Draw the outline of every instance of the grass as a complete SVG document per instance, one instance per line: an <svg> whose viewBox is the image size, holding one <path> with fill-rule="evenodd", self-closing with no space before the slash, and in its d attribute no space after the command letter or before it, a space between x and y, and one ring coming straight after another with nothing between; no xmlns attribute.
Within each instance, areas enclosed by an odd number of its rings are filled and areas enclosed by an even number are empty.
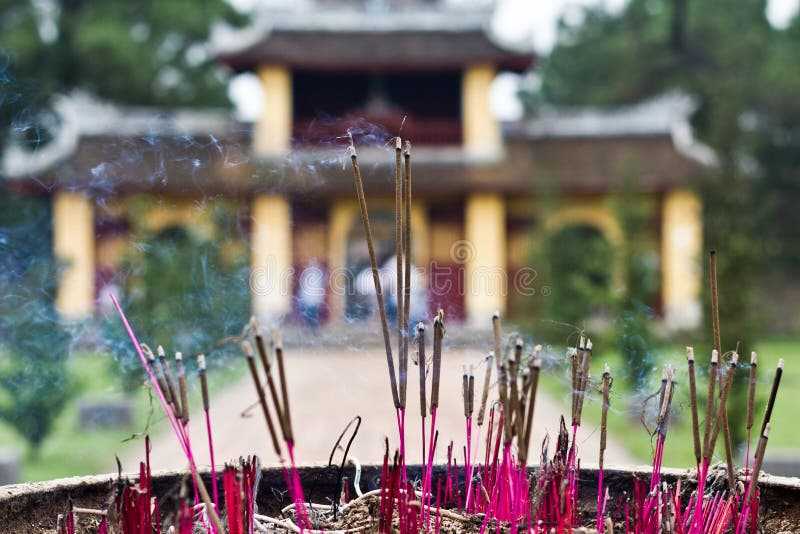
<svg viewBox="0 0 800 534"><path fill-rule="evenodd" d="M8 423L0 422L0 443L19 452L21 457L20 481L29 482L65 477L111 472L116 470L114 455L122 457L131 450L143 450L142 437L130 439L146 431L152 434L165 431L169 428L157 399L153 394L153 410L149 428L147 424L150 407L149 395L143 386L130 394L133 410L132 424L122 428L98 429L87 430L80 427L79 416L79 398L118 398L123 396L113 372L111 356L94 353L74 354L70 360L70 371L76 382L78 396L68 404L56 420L51 434L47 437L36 456L23 439ZM246 368L243 359L238 359L223 367L210 366L209 373L209 386L212 392L219 390L244 373ZM202 411L198 382L190 380L190 405L195 413ZM135 466L122 466L128 471Z"/></svg>
<svg viewBox="0 0 800 534"><path fill-rule="evenodd" d="M673 402L671 421L668 432L664 456L664 465L672 467L690 467L695 463L693 450L685 346L665 346L655 351L651 381L645 392L633 392L622 376L624 365L620 355L613 350L601 348L593 354L591 375L599 379L602 374L604 362L609 364L612 374L618 377L613 384L609 417L609 436L626 445L636 461L647 464L651 463L653 442L640 421L641 405L645 397L657 391L660 383L662 366L669 363L675 366L677 387ZM779 450L800 451L800 437L791 421L795 407L800 405L800 357L800 340L774 339L758 343L756 347L759 357L757 395L759 400L755 414L754 435L760 428L765 400L769 393L778 359L785 358L785 369L772 418L772 426L767 453ZM568 414L570 398L567 373L545 373L543 384L546 390L562 402ZM595 429L600 421L600 397L595 391L587 400L584 409L583 425ZM710 347L695 346L698 376L698 393L704 400L708 378L699 375L701 369L707 369L710 358ZM583 450L583 459L588 462L596 462L596 452ZM721 436L716 449L717 459L724 459L724 449ZM731 415L730 424L745 427L744 413L738 421ZM705 400L698 402L700 408L701 441ZM746 394L746 382L734 386L744 390L744 399ZM736 455L738 462L744 457L743 447ZM748 372L740 369L737 374L744 376ZM741 358L749 363L749 354Z"/></svg>

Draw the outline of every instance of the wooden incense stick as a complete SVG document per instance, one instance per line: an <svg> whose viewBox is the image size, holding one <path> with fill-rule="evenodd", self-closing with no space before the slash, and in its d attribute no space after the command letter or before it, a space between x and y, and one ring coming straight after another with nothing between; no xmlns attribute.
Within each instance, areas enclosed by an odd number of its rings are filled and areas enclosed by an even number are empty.
<svg viewBox="0 0 800 534"><path fill-rule="evenodd" d="M147 358L150 366L155 374L158 386L162 393L166 401L172 408L174 413L174 408L168 387L165 380L162 368L156 363L155 355L147 344L141 342L140 347Z"/></svg>
<svg viewBox="0 0 800 534"><path fill-rule="evenodd" d="M468 388L468 417L472 417L474 410L474 375L473 368L471 365L469 369Z"/></svg>
<svg viewBox="0 0 800 534"><path fill-rule="evenodd" d="M776 398L777 392L779 388L783 372L784 360L781 358L778 363L772 386L768 400L761 429L761 434L763 435L767 426L771 421L771 416Z"/></svg>
<svg viewBox="0 0 800 534"><path fill-rule="evenodd" d="M376 294L377 305L381 322L383 336L390 381L390 385L394 406L400 408L397 382L386 313L372 234L360 170L355 146L349 147L357 194L365 236L367 243Z"/></svg>
<svg viewBox="0 0 800 534"><path fill-rule="evenodd" d="M757 354L754 350L751 354L749 377L747 410L746 431L747 429L748 443L750 436L751 430L754 423L754 412L756 387L757 371Z"/></svg>
<svg viewBox="0 0 800 534"><path fill-rule="evenodd" d="M709 455L707 459L710 461L713 453L720 430L728 423L722 414L726 410L728 397L732 386L738 361L738 354L733 353L727 372L725 374L723 385L720 392L719 403L713 431L709 446ZM734 473L729 473L731 480L731 490L735 489L732 480Z"/></svg>
<svg viewBox="0 0 800 534"><path fill-rule="evenodd" d="M419 321L416 327L417 333L417 349L418 355L420 399L420 413L424 421L427 414L426 383L426 376L425 333L425 325Z"/></svg>
<svg viewBox="0 0 800 534"><path fill-rule="evenodd" d="M722 354L719 312L718 289L716 251L712 249L709 254L712 315L712 321L714 340L714 347L720 355ZM731 488L734 486L734 469L732 445L730 430L728 422L727 404L721 412L721 419L720 424L722 425L724 440L727 466ZM719 376L721 389L723 377Z"/></svg>
<svg viewBox="0 0 800 534"><path fill-rule="evenodd" d="M706 416L704 424L703 451L703 458L711 458L708 450L714 412L714 401L718 362L719 354L717 350L713 348L711 359L711 367L709 377L708 393L706 407Z"/></svg>
<svg viewBox="0 0 800 534"><path fill-rule="evenodd" d="M278 372L280 384L282 403L281 407L282 409L282 427L284 427L284 439L288 442L294 442L290 413L288 393L288 385L286 379L282 342L282 339L279 330L274 333L275 354L278 368Z"/></svg>
<svg viewBox="0 0 800 534"><path fill-rule="evenodd" d="M197 358L198 362L198 374L201 385L201 394L204 412L208 412L210 408L208 386L206 372L206 360L204 354L199 354Z"/></svg>
<svg viewBox="0 0 800 534"><path fill-rule="evenodd" d="M590 365L592 354L592 341L587 338L584 347L582 364L579 373L579 389L576 416L576 422L578 426L580 426L582 417L582 411L586 393L590 379Z"/></svg>
<svg viewBox="0 0 800 534"><path fill-rule="evenodd" d="M749 505L752 501L758 489L758 481L764 457L771 425L766 421L756 448L753 471L750 482L747 489L744 502Z"/></svg>
<svg viewBox="0 0 800 534"><path fill-rule="evenodd" d="M157 348L158 357L166 383L168 392L171 399L176 417L180 418L182 411L180 404L180 400L176 392L169 362L167 361L165 351L160 344Z"/></svg>
<svg viewBox="0 0 800 534"><path fill-rule="evenodd" d="M181 351L175 353L176 368L181 404L181 418L185 424L189 422L189 411L188 400L187 383L185 373L185 368Z"/></svg>
<svg viewBox="0 0 800 534"><path fill-rule="evenodd" d="M503 361L500 321L500 311L495 311L492 317L493 334L494 344L494 355L497 360L496 365L497 363L498 372Z"/></svg>
<svg viewBox="0 0 800 534"><path fill-rule="evenodd" d="M599 461L599 469L602 470L604 465L604 456L607 443L607 420L608 410L610 405L609 401L611 382L610 368L606 363L602 377L602 396L601 419L601 425Z"/></svg>
<svg viewBox="0 0 800 534"><path fill-rule="evenodd" d="M462 377L462 393L463 413L465 418L469 417L468 395L469 396L468 390L469 386L469 377L465 366L463 370Z"/></svg>
<svg viewBox="0 0 800 534"><path fill-rule="evenodd" d="M410 142L406 140L404 151L404 175L403 188L404 198L403 202L404 210L403 233L403 257L404 261L403 276L403 331L407 335L409 328L411 283L411 169ZM404 352L403 356L407 361L408 357L408 340L404 337Z"/></svg>
<svg viewBox="0 0 800 534"><path fill-rule="evenodd" d="M395 245L396 273L395 299L397 310L397 321L399 364L399 393L400 407L404 408L406 404L407 376L407 354L405 350L406 333L404 329L403 288L404 279L403 274L403 216L404 212L403 203L405 198L401 171L402 167L402 141L398 135L395 139L396 164L395 169Z"/></svg>
<svg viewBox="0 0 800 534"><path fill-rule="evenodd" d="M285 437L287 433L285 427L285 419L281 401L279 400L278 391L274 378L271 371L271 364L267 352L264 339L260 333L256 333L254 337L256 344L256 348L266 376L268 388L271 400L281 427L282 433Z"/></svg>
<svg viewBox="0 0 800 534"><path fill-rule="evenodd" d="M498 376L498 386L500 401L503 411L503 418L504 444L510 443L512 438L511 426L512 414L509 409L508 396L508 375L506 362L502 361L500 364ZM503 358L498 359L503 360Z"/></svg>
<svg viewBox="0 0 800 534"><path fill-rule="evenodd" d="M484 377L484 382L481 397L481 401L476 422L478 426L483 426L487 404L493 366L493 353L490 352L485 361L486 365L486 369Z"/></svg>
<svg viewBox="0 0 800 534"><path fill-rule="evenodd" d="M690 396L694 452L698 467L702 457L702 452L700 442L697 398L696 387L695 361L693 347L686 347L687 354Z"/></svg>
<svg viewBox="0 0 800 534"><path fill-rule="evenodd" d="M521 463L525 466L528 457L533 418L538 387L539 376L541 367L541 356L542 345L536 345L534 349L534 354L529 366L529 386L527 396L527 405L526 416L523 434L523 443L520 449Z"/></svg>
<svg viewBox="0 0 800 534"><path fill-rule="evenodd" d="M444 334L444 311L440 308L434 321L433 353L432 357L433 361L431 399L431 414L434 410L434 407L438 406L439 400L439 393L441 370L442 345Z"/></svg>
<svg viewBox="0 0 800 534"><path fill-rule="evenodd" d="M512 431L515 435L520 436L521 430L520 425L522 420L518 417L519 407L519 396L518 379L521 360L521 356L524 344L523 339L519 337L515 340L514 353L514 357L509 362L509 375L510 387L509 410L509 417L513 418L512 425Z"/></svg>
<svg viewBox="0 0 800 534"><path fill-rule="evenodd" d="M252 346L249 341L245 341L240 345L247 358L248 365L256 390L258 398L268 429L276 455L282 459L280 444L268 407L264 390L260 380L255 362L255 355Z"/></svg>

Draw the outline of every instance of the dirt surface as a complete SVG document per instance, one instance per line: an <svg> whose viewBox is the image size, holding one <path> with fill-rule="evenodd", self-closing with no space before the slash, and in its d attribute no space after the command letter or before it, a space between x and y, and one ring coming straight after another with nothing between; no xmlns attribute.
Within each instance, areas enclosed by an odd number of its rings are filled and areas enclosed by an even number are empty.
<svg viewBox="0 0 800 534"><path fill-rule="evenodd" d="M391 447L398 447L396 413L392 404L385 356L382 348L365 350L302 348L286 350L287 373L292 418L296 441L296 461L300 464L326 464L333 444L347 423L356 415L362 416L362 424L350 453L364 463L380 463L383 458L383 438L388 435ZM264 465L276 464L278 460L272 449L264 421L258 406L252 408L246 418L240 415L257 400L249 375L211 398L211 408L216 464L250 454L258 454ZM459 449L466 442L461 389L463 366L480 362L482 354L479 350L460 349L446 351L443 358L438 420L438 459L446 461L447 444L453 439ZM409 362L408 403L406 417L406 442L408 462L420 463L422 454L418 367ZM546 433L555 434L560 415L569 410L539 389L535 411L531 455L534 459ZM186 468L186 462L172 431L154 437L151 461L154 470ZM194 407L190 430L191 442L199 465L207 465L209 461L206 431L199 407ZM600 433L592 425L579 429L578 442L589 464L597 454ZM629 465L633 460L622 445L609 436L606 458L606 465ZM123 458L123 466L136 466L141 458L140 453ZM476 391L483 380L484 368L482 364L476 371ZM486 436L476 428L473 433L473 444ZM109 462L109 472L116 467Z"/></svg>

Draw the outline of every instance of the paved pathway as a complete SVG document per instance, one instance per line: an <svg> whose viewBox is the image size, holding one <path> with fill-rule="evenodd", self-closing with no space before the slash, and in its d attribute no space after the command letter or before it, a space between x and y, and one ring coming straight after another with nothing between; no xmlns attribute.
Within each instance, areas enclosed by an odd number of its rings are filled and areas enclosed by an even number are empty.
<svg viewBox="0 0 800 534"><path fill-rule="evenodd" d="M363 421L351 453L365 463L383 461L383 436L388 436L392 447L397 447L396 417L389 389L385 356L382 348L359 350L344 348L326 349L305 347L287 350L286 357L292 420L296 439L296 456L298 463L313 464L326 463L335 440L349 420L360 414ZM268 465L277 461L259 408L251 409L249 418L240 414L255 402L256 396L249 375L211 398L216 463L255 453ZM446 455L447 444L453 439L459 446L465 442L465 426L461 393L462 365L480 361L480 351L461 348L444 352L438 422L439 435L438 456ZM535 459L546 432L553 436L558 427L559 415L565 412L561 404L540 390L537 399L530 456ZM407 442L409 462L419 463L421 455L418 368L409 361L409 375L407 421ZM154 469L185 468L185 461L173 434L165 432L153 440L152 464ZM200 464L208 464L208 451L202 412L196 406L190 434L194 450ZM599 444L599 431L593 428L579 429L578 442L587 463L593 463ZM607 464L630 464L633 458L610 435L606 456ZM483 376L483 366L476 370L476 412L478 405ZM137 465L138 455L122 459L126 467Z"/></svg>

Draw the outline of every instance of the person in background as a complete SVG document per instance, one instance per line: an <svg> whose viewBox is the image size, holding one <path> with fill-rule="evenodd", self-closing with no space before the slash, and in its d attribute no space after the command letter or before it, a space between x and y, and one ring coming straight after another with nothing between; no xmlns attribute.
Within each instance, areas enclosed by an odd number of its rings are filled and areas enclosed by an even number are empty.
<svg viewBox="0 0 800 534"><path fill-rule="evenodd" d="M314 330L318 329L321 323L320 312L325 299L327 286L325 278L325 273L322 267L316 260L312 259L302 272L299 281L298 299L301 313L307 326Z"/></svg>

